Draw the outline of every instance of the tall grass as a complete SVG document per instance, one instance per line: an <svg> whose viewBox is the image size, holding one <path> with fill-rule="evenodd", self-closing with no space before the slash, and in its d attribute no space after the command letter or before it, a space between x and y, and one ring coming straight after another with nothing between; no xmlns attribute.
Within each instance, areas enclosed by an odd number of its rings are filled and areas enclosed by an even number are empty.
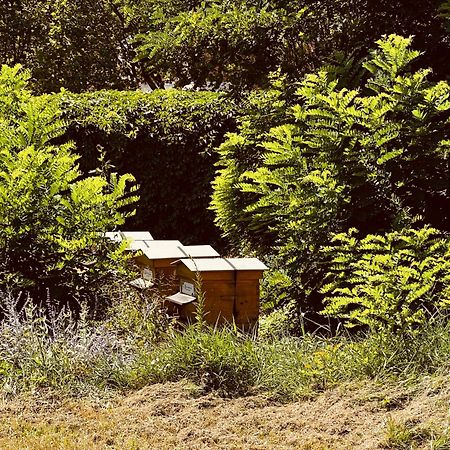
<svg viewBox="0 0 450 450"><path fill-rule="evenodd" d="M3 395L39 389L54 389L72 394L101 393L111 389L135 389L151 383L189 379L206 391L214 390L224 395L245 395L256 392L264 392L281 399L293 399L310 395L330 388L342 382L367 379L418 379L424 375L448 371L450 367L450 325L445 317L437 317L427 323L418 333L408 336L369 333L356 336L345 334L333 337L323 337L310 334L302 337L276 336L259 337L241 333L232 327L216 329L194 325L176 330L154 303L138 298L123 299L111 308L108 318L101 322L88 321L85 309L77 320L67 311L45 313L28 301L19 311L16 302L9 296L3 296L3 319L0 323L0 389Z"/></svg>
<svg viewBox="0 0 450 450"><path fill-rule="evenodd" d="M83 393L108 389L114 386L116 375L135 360L137 349L155 343L160 336L157 323L164 322L162 315L154 307L130 301L114 307L108 320L100 322L88 320L87 309L82 306L80 314L75 318L72 312L66 309L58 311L52 307L38 308L29 298L24 302L4 293L1 297L2 319L0 323L0 387L3 394L12 394L23 391L47 388L62 390L73 393Z"/></svg>

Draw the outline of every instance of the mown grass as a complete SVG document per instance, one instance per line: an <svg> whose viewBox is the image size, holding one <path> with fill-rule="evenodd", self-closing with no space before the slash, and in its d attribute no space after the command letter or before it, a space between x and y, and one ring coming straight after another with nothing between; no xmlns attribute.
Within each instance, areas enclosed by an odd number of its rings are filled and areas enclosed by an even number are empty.
<svg viewBox="0 0 450 450"><path fill-rule="evenodd" d="M398 379L414 381L426 375L445 372L450 369L450 324L442 317L429 321L420 331L410 336L366 333L355 336L345 334L329 338L311 334L302 337L276 336L257 337L241 333L231 327L216 329L197 324L178 331L153 304L140 300L133 299L113 307L106 321L92 323L82 316L77 322L68 312L46 317L30 304L19 315L11 303L5 310L5 317L0 326L0 387L3 395L39 389L57 389L71 394L100 393L113 389L136 389L152 383L187 379L194 382L204 391L214 390L226 396L245 395L263 391L279 399L289 400L312 395L343 382L367 379L377 380Z"/></svg>

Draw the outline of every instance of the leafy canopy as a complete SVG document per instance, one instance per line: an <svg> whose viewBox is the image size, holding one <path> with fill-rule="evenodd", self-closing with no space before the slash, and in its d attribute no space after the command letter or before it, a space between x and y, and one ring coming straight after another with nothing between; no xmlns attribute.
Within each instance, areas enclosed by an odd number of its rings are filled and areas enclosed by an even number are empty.
<svg viewBox="0 0 450 450"><path fill-rule="evenodd" d="M48 92L57 91L62 87L76 92L86 90L105 88L124 88L136 86L136 75L132 60L131 50L128 40L133 31L127 29L120 2L113 0L3 0L0 4L0 63L11 65L19 63L32 71L32 79L33 89L38 92Z"/></svg>
<svg viewBox="0 0 450 450"><path fill-rule="evenodd" d="M267 87L270 73L278 68L291 79L298 79L306 73L316 70L323 65L339 63L345 71L349 63L365 56L375 40L386 34L416 35L416 46L426 53L421 57L425 64L434 66L441 76L449 75L450 67L445 55L449 50L444 21L438 14L439 1L433 0L422 1L419 9L413 0L382 0L374 3L363 0L192 0L188 1L170 0L127 0L125 4L126 16L135 29L139 30L135 43L137 56L152 86L162 86L164 82L172 82L179 86L192 84L197 87L219 88L235 91L257 87Z"/></svg>

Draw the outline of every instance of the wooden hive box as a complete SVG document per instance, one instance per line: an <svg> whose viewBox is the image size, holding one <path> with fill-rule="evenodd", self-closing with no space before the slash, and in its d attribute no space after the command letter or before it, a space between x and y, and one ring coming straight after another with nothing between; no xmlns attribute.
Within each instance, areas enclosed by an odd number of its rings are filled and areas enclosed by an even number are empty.
<svg viewBox="0 0 450 450"><path fill-rule="evenodd" d="M227 260L235 269L235 300L234 319L237 326L243 329L251 329L258 323L260 307L260 282L267 267L260 261L256 258L231 258Z"/></svg>
<svg viewBox="0 0 450 450"><path fill-rule="evenodd" d="M125 241L127 241L128 245L127 250L132 251L140 250L142 248L148 248L147 242L154 240L150 232L146 231L116 231L114 232L108 232L104 233L104 237L118 243ZM131 281L130 284L139 289L146 289L152 287L154 277L152 271L141 267L141 277Z"/></svg>
<svg viewBox="0 0 450 450"><path fill-rule="evenodd" d="M141 268L144 278L148 277L150 271L152 278L159 284L160 291L163 296L174 293L178 288L178 283L176 280L176 268L172 263L182 258L192 258L215 257L220 255L211 246L205 245L183 246L180 241L173 240L163 241L154 240L145 242L145 246L140 246L140 251L134 260Z"/></svg>
<svg viewBox="0 0 450 450"><path fill-rule="evenodd" d="M227 323L234 323L241 328L248 329L256 325L259 317L259 283L266 266L255 258L237 258L233 259L217 258L206 258L204 259L183 259L176 262L177 276L179 283L179 293L167 297L168 301L175 304L179 316L182 320L193 321L195 317L196 301L198 294L198 275L201 280L201 289L204 295L205 319L211 325Z"/></svg>

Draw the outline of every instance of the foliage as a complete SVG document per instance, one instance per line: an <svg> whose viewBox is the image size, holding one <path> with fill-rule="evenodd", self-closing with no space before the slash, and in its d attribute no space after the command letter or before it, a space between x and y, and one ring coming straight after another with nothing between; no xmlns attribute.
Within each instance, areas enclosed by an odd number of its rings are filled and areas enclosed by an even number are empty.
<svg viewBox="0 0 450 450"><path fill-rule="evenodd" d="M186 379L193 381L205 392L214 390L223 395L244 395L255 391L264 392L283 400L295 399L319 392L345 382L363 380L397 380L420 381L423 376L444 373L449 369L448 353L450 349L450 323L438 315L420 327L420 334L410 335L408 340L389 333L370 333L359 336L347 336L321 337L310 333L298 338L283 336L269 336L262 338L241 334L231 329L198 328L194 325L185 330L175 331L151 298L136 298L136 292L123 290L103 320L94 322L87 319L87 310L83 308L78 318L65 309L57 311L53 306L45 312L29 301L20 309L18 299L1 294L3 320L0 324L0 394L9 394L50 389L54 392L72 395L102 395L113 389L134 389L153 383Z"/></svg>
<svg viewBox="0 0 450 450"><path fill-rule="evenodd" d="M270 71L281 65L292 72L296 69L291 67L307 52L301 38L304 7L296 8L298 2L289 2L288 8L271 7L268 1L264 3L244 0L216 2L195 2L183 5L178 2L165 2L155 1L143 2L147 11L149 28L148 32L137 36L138 44L137 57L146 64L148 72L159 76L160 80L174 80L178 86L183 86L193 82L195 87L209 86L217 89L227 83L233 89L260 85Z"/></svg>
<svg viewBox="0 0 450 450"><path fill-rule="evenodd" d="M213 215L207 208L211 192L211 181L214 176L214 166L217 156L212 150L223 138L225 132L234 128L236 112L234 104L222 95L209 92L185 92L177 90L160 90L149 93L137 92L101 91L74 95L66 92L54 96L63 112L63 118L70 124L63 138L74 140L81 154L80 164L87 172L97 165L98 147L102 149L106 159L120 172L132 172L140 184L140 201L137 205L137 214L125 224L127 228L150 230L156 239L178 239L185 243L201 243L220 244L220 235L213 223Z"/></svg>
<svg viewBox="0 0 450 450"><path fill-rule="evenodd" d="M32 70L34 88L39 92L51 92L63 87L76 92L97 89L114 88L118 89L135 88L143 81L153 89L164 87L165 83L237 90L267 85L269 72L279 68L291 78L295 79L326 64L338 62L345 68L353 59L358 60L381 35L395 33L416 36L416 45L423 53L422 64L435 67L439 78L447 77L450 71L447 55L449 49L444 17L439 12L439 0L424 0L418 9L413 0L381 0L375 3L364 0L220 0L100 0L3 0L0 5L0 63L12 65L20 63Z"/></svg>
<svg viewBox="0 0 450 450"><path fill-rule="evenodd" d="M426 54L422 57L423 64L434 66L442 78L449 74L449 64L444 55L449 51L447 36L438 12L439 1L429 0L421 3L421 8L417 8L411 0L368 2L364 0L317 0L313 1L299 0L194 0L182 2L178 0L136 0L126 2L126 16L135 29L140 29L136 42L136 52L146 71L151 84L162 86L164 82L173 82L180 86L192 84L196 87L209 87L236 90L267 86L269 73L279 68L292 79L296 79L308 72L316 70L324 64L339 62L344 66L351 60L365 56L372 43L382 35L394 33L416 36L416 46Z"/></svg>
<svg viewBox="0 0 450 450"><path fill-rule="evenodd" d="M128 206L136 201L134 179L131 175L118 176L114 173L107 177L103 172L84 177L77 164L78 156L73 153L73 143L67 142L55 146L54 141L65 132L65 122L60 119L60 111L49 96L32 97L26 87L30 75L18 66L11 68L3 65L0 77L0 284L13 290L24 289L36 300L44 300L50 295L53 300L64 301L82 296L93 301L95 296L94 286L114 273L123 270L123 248L115 248L102 237L101 233L123 224L126 217L133 213Z"/></svg>
<svg viewBox="0 0 450 450"><path fill-rule="evenodd" d="M261 253L275 253L280 268L290 277L301 307L319 309L318 294L326 266L321 248L329 243L333 234L355 227L364 234L382 232L420 220L442 230L448 230L449 219L448 170L450 91L449 83L428 81L430 70L408 71L420 53L409 48L412 40L393 35L377 41L378 46L364 66L369 75L367 81L358 90L341 87L336 79L326 71L308 75L299 83L296 93L297 104L286 108L284 116L275 116L279 124L266 133L262 130L258 139L251 138L261 130L251 116L243 121L240 134L231 135L221 149L220 169L216 178L213 205L219 226L236 241L243 238ZM254 160L242 158L244 147ZM273 91L269 91L267 97L273 96Z"/></svg>
<svg viewBox="0 0 450 450"><path fill-rule="evenodd" d="M325 313L349 319L349 325L366 325L373 329L381 331L385 330L405 336L427 320L438 310L443 312L450 308L450 241L434 229L427 227L418 230L409 229L384 235L369 235L359 241L355 236L354 230L334 236L332 240L333 246L326 250L332 255L332 272L328 276L330 283L323 288L323 292L327 294Z"/></svg>
<svg viewBox="0 0 450 450"><path fill-rule="evenodd" d="M383 443L383 448L398 450L405 450L420 447L427 443L430 449L437 450L444 450L449 447L450 441L449 433L447 428L443 429L439 429L432 423L425 426L418 426L413 420L405 421L396 421L391 417L387 422L386 426L385 439Z"/></svg>
<svg viewBox="0 0 450 450"><path fill-rule="evenodd" d="M135 69L131 62L132 58L127 40L131 31L127 29L123 15L116 0L5 0L0 3L0 63L12 65L19 63L32 70L33 76L32 84L34 89L40 92L51 92L63 87L75 91L103 88L123 88L136 85Z"/></svg>
<svg viewBox="0 0 450 450"><path fill-rule="evenodd" d="M445 21L445 26L448 31L450 30L450 0L449 2L448 0L443 2L440 6L439 11L441 16Z"/></svg>

